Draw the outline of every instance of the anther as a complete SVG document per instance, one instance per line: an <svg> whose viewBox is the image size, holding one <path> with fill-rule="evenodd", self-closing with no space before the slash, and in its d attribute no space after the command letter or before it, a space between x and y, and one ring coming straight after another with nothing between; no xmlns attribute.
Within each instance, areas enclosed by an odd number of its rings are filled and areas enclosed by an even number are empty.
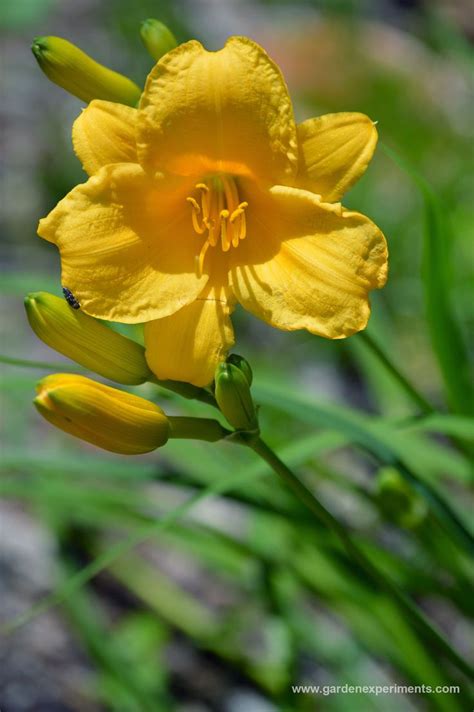
<svg viewBox="0 0 474 712"><path fill-rule="evenodd" d="M245 239L246 235L246 218L245 211L243 211L241 216L240 225L239 238L238 236L239 241Z"/></svg>
<svg viewBox="0 0 474 712"><path fill-rule="evenodd" d="M229 211L226 209L220 211L220 215L221 223L220 221L221 235L221 239L222 251L227 252L230 248L232 242L228 239L227 230L227 221L230 215Z"/></svg>
<svg viewBox="0 0 474 712"><path fill-rule="evenodd" d="M186 199L193 207L197 212L198 213L202 212L201 211L200 207L196 200L192 197L187 197Z"/></svg>

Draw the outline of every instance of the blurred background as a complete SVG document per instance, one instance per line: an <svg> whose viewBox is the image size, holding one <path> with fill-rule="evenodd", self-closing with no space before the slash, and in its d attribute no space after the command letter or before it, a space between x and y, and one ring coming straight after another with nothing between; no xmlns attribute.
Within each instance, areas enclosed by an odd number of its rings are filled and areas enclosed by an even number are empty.
<svg viewBox="0 0 474 712"><path fill-rule="evenodd" d="M72 575L178 507L193 494L232 474L246 482L219 496L210 496L90 579L63 595L61 603L25 620L0 642L1 712L94 712L98 711L269 712L276 710L463 710L470 709L467 679L426 643L391 600L374 588L323 527L315 527L293 498L253 456L232 445L174 444L148 456L129 459L101 452L48 426L31 406L35 382L48 370L4 363L2 383L3 443L0 518L1 619L8 622L26 614L46 596L62 591ZM35 235L37 223L84 175L71 147L70 129L82 103L46 80L29 49L35 35L60 35L142 85L153 63L139 40L140 21L153 16L168 24L181 42L196 37L209 49L219 49L229 35L246 34L261 43L282 69L294 101L297 120L333 111L362 111L376 121L383 144L365 176L347 196L344 204L370 216L387 234L391 256L389 285L373 296L370 334L417 389L441 412L468 413L458 378L472 325L472 53L474 14L468 0L314 0L286 2L275 0L16 0L2 3L0 12L3 40L2 143L2 353L5 357L72 366L37 340L24 316L23 296L30 291L61 293L58 251ZM240 311L236 312L236 349L252 363L265 437L299 473L378 565L409 593L464 659L472 659L470 573L466 558L426 499L352 434L355 428L397 444L417 475L435 486L464 523L470 519L468 447L454 424L429 428L394 429L419 413L419 407L360 336L334 343L305 333L279 333ZM460 694L375 696L293 695L291 684L460 684ZM182 401L149 385L135 390L164 404L170 413L204 413L207 407ZM430 262L430 206L443 220L442 245ZM427 200L417 181L418 173L428 179L434 191ZM415 179L390 155L390 149L415 169Z"/></svg>

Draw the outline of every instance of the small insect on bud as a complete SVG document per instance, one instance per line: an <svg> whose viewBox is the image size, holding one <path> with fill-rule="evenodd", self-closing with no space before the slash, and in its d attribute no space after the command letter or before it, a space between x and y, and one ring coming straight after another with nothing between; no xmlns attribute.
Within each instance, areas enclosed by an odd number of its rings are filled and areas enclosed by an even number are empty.
<svg viewBox="0 0 474 712"><path fill-rule="evenodd" d="M151 18L142 22L140 32L141 38L149 54L157 61L168 52L177 46L177 41L170 29L163 23L155 19Z"/></svg>
<svg viewBox="0 0 474 712"><path fill-rule="evenodd" d="M79 375L67 374L53 374L42 379L38 384L34 405L43 417L61 430L106 450L120 454L131 455L149 452L165 444L170 436L170 425L164 412L156 405L140 397L110 387Z"/></svg>
<svg viewBox="0 0 474 712"><path fill-rule="evenodd" d="M74 309L80 309L80 304L69 289L65 287L62 287L62 291L65 298L68 304Z"/></svg>
<svg viewBox="0 0 474 712"><path fill-rule="evenodd" d="M50 36L35 38L32 47L32 51L41 69L50 80L88 104L93 98L135 106L141 97L141 90L135 83L125 76L114 71L98 63L69 41L59 37Z"/></svg>
<svg viewBox="0 0 474 712"><path fill-rule="evenodd" d="M215 378L215 397L221 411L231 425L238 430L251 431L258 431L258 424L257 417L248 382L247 377L238 367L230 363L221 363L217 368Z"/></svg>
<svg viewBox="0 0 474 712"><path fill-rule="evenodd" d="M153 377L145 359L144 347L134 341L112 330L103 323L79 310L79 303L68 289L63 288L67 302L57 296L43 292L30 293L25 299L25 307L30 325L38 337L50 347L88 369L118 383L134 385L143 383Z"/></svg>

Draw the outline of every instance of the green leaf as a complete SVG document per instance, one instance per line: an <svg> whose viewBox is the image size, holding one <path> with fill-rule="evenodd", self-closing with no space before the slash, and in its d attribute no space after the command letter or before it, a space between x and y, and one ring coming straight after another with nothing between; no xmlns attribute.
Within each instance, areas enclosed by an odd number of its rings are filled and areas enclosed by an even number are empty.
<svg viewBox="0 0 474 712"><path fill-rule="evenodd" d="M457 473L460 478L467 481L470 475L470 466L466 459L432 441L415 434L407 434L382 420L339 405L319 403L299 392L289 384L282 385L260 379L254 389L256 401L277 408L309 425L337 430L347 436L350 440L370 453L380 462L396 466L404 477L417 489L446 524L461 544L471 550L473 537L460 516L429 481L447 472L452 475L456 467L460 468Z"/></svg>
<svg viewBox="0 0 474 712"><path fill-rule="evenodd" d="M212 496L229 492L269 473L269 469L265 462L255 461L250 465L228 477L219 477L204 489L194 494L177 507L167 513L159 520L141 527L128 536L97 556L93 561L72 575L51 594L45 597L32 607L12 620L0 630L5 633L10 633L53 607L62 603L97 575L111 566L122 556L133 550L138 545L156 536L162 531L170 527L199 503Z"/></svg>
<svg viewBox="0 0 474 712"><path fill-rule="evenodd" d="M452 238L449 232L443 206L430 184L406 161L390 148L382 144L383 150L395 163L411 177L421 193L424 203L425 232L424 230L422 275L424 290L427 321L432 344L443 378L448 402L453 410L462 414L469 415L474 413L474 391L469 372L469 357L451 300L451 284L450 265Z"/></svg>
<svg viewBox="0 0 474 712"><path fill-rule="evenodd" d="M395 464L399 460L416 473L423 481L436 480L442 475L447 474L469 482L470 466L465 458L433 441L424 438L419 434L406 432L399 425L342 405L317 401L301 392L290 384L277 384L259 377L254 390L257 402L273 407L301 420L308 425L333 430L345 435L349 441L362 447L384 463ZM423 429L422 423L427 423L425 430L430 430L427 417L419 421L419 430ZM457 424L465 433L469 429L465 420ZM410 419L409 424L416 431L418 421ZM441 416L431 421L440 424L446 423Z"/></svg>
<svg viewBox="0 0 474 712"><path fill-rule="evenodd" d="M404 424L403 429L410 432L427 432L438 433L450 436L464 440L469 443L474 443L474 418L454 415L447 415L438 413L434 413L419 419L415 419Z"/></svg>

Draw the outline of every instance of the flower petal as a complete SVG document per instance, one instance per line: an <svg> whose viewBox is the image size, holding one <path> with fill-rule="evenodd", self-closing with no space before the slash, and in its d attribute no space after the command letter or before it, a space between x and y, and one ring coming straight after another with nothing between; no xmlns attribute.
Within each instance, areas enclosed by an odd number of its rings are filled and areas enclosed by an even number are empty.
<svg viewBox="0 0 474 712"><path fill-rule="evenodd" d="M369 117L360 113L341 112L307 120L297 127L300 150L300 161L297 182L298 187L306 189L320 195L325 202L336 202L363 175L373 155L378 138L376 127Z"/></svg>
<svg viewBox="0 0 474 712"><path fill-rule="evenodd" d="M237 174L254 174L271 185L278 182L286 183L295 175L297 167L297 153L296 132L290 99L279 69L269 58L263 49L247 38L234 37L229 39L224 48L217 52L209 52L197 41L190 41L167 53L157 64L150 74L140 103L137 140L139 159L147 170L169 171L184 175L200 175L219 171Z"/></svg>
<svg viewBox="0 0 474 712"><path fill-rule="evenodd" d="M272 190L253 199L253 211L249 205L248 238L230 255L233 262L231 273L233 291L239 302L248 310L277 328L288 330L303 329L328 338L343 338L366 327L370 312L368 297L369 290L383 286L387 272L387 248L385 238L376 225L363 215L343 210L340 205L322 204L314 194L301 190L276 186Z"/></svg>
<svg viewBox="0 0 474 712"><path fill-rule="evenodd" d="M226 298L224 291L206 287L204 291L195 301L168 317L150 322L145 325L146 358L149 366L158 378L184 381L199 386L206 386L212 381L216 367L220 361L224 360L228 351L234 342L233 330L230 318L231 307Z"/></svg>
<svg viewBox="0 0 474 712"><path fill-rule="evenodd" d="M105 101L93 100L82 112L74 123L72 131L72 139L75 152L89 176L96 173L104 166L111 164L129 162L137 164L135 133L137 110L121 104Z"/></svg>
<svg viewBox="0 0 474 712"><path fill-rule="evenodd" d="M197 278L195 271L195 257L199 250L199 243L192 229L185 197L189 192L189 187L183 179L165 180L161 176L151 180L137 164L118 164L105 167L96 175L72 190L39 225L40 236L56 244L60 250L62 262L62 284L73 292L85 312L99 318L129 323L141 322L169 315L195 299L207 283L207 275Z"/></svg>

